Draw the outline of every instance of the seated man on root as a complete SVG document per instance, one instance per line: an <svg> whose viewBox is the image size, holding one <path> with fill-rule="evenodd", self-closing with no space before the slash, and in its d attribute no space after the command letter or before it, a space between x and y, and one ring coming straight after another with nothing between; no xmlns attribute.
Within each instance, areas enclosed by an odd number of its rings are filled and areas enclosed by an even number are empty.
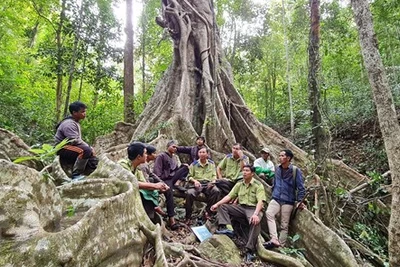
<svg viewBox="0 0 400 267"><path fill-rule="evenodd" d="M190 157L190 164L199 159L198 151L203 148L207 148L205 144L205 137L201 136L198 136L196 139L196 146L178 146L177 149L177 153L179 153L188 154ZM208 154L210 158L210 153L208 153Z"/></svg>
<svg viewBox="0 0 400 267"><path fill-rule="evenodd" d="M269 159L270 155L270 150L265 147L260 151L261 157L256 159L254 162L254 166L256 174L260 176L262 179L266 180L269 185L272 185L272 181L274 176L275 168L273 162Z"/></svg>
<svg viewBox="0 0 400 267"><path fill-rule="evenodd" d="M177 183L181 181L185 181L188 173L189 172L187 163L180 166L178 166L178 161L173 157L177 150L177 141L172 140L167 143L167 151L160 154L155 160L153 172L172 189L176 188L183 191L187 191Z"/></svg>
<svg viewBox="0 0 400 267"><path fill-rule="evenodd" d="M217 168L217 179L216 183L217 187L221 190L222 196L224 196L228 194L235 184L238 178L241 173L244 166L249 163L248 157L243 154L242 147L240 143L235 143L232 147L232 153L225 156L223 160L219 164Z"/></svg>
<svg viewBox="0 0 400 267"><path fill-rule="evenodd" d="M246 224L250 226L246 247L247 251L246 256L246 262L251 261L255 258L254 254L256 250L256 245L261 229L260 222L262 218L263 214L262 210L266 199L264 188L260 182L253 178L254 174L254 168L250 165L245 165L243 168L243 180L235 184L235 185L229 194L211 207L211 211L217 210L217 215L219 227L215 234L225 234L231 237L235 236L231 221L236 221L242 224ZM237 198L238 204L226 204Z"/></svg>
<svg viewBox="0 0 400 267"><path fill-rule="evenodd" d="M159 192L165 192L169 190L169 186L162 182L157 182L153 183L146 180L144 175L142 171L138 168L139 165L145 163L147 155L146 152L146 146L142 143L138 142L134 142L129 145L127 151L129 160L123 160L119 161L119 164L128 170L132 171L138 181L138 184L143 205L146 212L151 220L155 223L155 213L154 209L159 205L158 200L159 196Z"/></svg>
<svg viewBox="0 0 400 267"><path fill-rule="evenodd" d="M154 173L151 169L149 163L157 158L156 148L151 145L146 145L146 154L147 154L145 163L141 163L138 167L142 172L147 182L156 183L163 183L161 179L156 175ZM178 227L174 217L175 215L175 207L172 190L169 187L166 191L162 191L165 197L166 206L167 210L167 214L158 206L154 207L156 212L163 216L168 215L169 220L169 224L172 230L176 230Z"/></svg>
<svg viewBox="0 0 400 267"><path fill-rule="evenodd" d="M65 118L56 126L55 146L67 138L70 142L56 153L60 156L60 162L65 162L69 164L73 164L72 175L72 180L80 180L86 177L84 175L88 175L96 169L98 161L94 154L93 148L83 141L81 135L80 121L85 119L87 106L83 103L79 101L75 101L69 105L69 110L71 115Z"/></svg>
<svg viewBox="0 0 400 267"><path fill-rule="evenodd" d="M198 154L199 159L193 162L189 167L188 182L194 185L194 188L190 188L186 193L186 201L185 205L186 215L186 219L185 223L189 225L191 224L191 218L194 200L200 193L204 193L207 198L207 204L206 208L205 219L209 219L210 213L211 215L210 207L217 202L220 198L220 191L213 182L216 180L216 171L214 162L208 159L208 151L206 147L202 147L204 148L199 149Z"/></svg>

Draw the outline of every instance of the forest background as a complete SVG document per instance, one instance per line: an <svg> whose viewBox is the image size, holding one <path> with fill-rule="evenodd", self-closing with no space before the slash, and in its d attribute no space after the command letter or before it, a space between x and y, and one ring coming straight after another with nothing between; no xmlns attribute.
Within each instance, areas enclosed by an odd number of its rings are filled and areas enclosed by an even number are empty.
<svg viewBox="0 0 400 267"><path fill-rule="evenodd" d="M83 138L92 144L97 137L112 131L116 122L124 119L123 66L123 48L124 26L115 7L124 3L110 0L55 1L51 0L23 1L5 0L0 5L0 126L16 133L30 145L52 143L55 124L68 113L67 104L78 99L89 105L87 118L83 123ZM309 1L274 1L214 0L215 10L223 47L227 58L232 67L235 85L249 107L259 120L286 136L308 153L313 147L308 85L308 49L310 25ZM321 1L320 55L321 65L319 76L322 114L324 127L330 131L333 142L329 152L332 157L342 158L359 171L373 176L388 170L387 158L380 135L369 83L363 64L356 27L348 1ZM160 13L161 5L160 0L150 0L138 3L144 7L139 15L139 24L135 31L134 64L135 94L132 106L136 119L150 98L156 85L171 62L173 50L169 34L156 24L155 17ZM388 76L396 106L400 106L400 7L395 0L378 0L370 2L381 56ZM373 230L360 225L353 231L359 236L364 233L364 241L374 242L378 253L386 254L384 243ZM290 104L287 90L290 83L295 129L294 133L290 131ZM353 154L345 155L350 146L354 148ZM354 162L362 154L361 160Z"/></svg>

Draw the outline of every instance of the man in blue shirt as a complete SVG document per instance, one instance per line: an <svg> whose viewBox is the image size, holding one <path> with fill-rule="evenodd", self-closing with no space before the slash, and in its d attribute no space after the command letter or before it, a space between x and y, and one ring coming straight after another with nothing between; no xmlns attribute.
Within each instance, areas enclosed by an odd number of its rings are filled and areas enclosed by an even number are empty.
<svg viewBox="0 0 400 267"><path fill-rule="evenodd" d="M277 166L273 186L272 195L272 199L269 204L266 213L268 227L271 239L269 242L264 243L264 247L269 248L284 246L287 239L289 222L291 213L295 205L300 209L304 208L304 204L300 204L305 195L305 189L302 174L300 169L292 165L291 161L294 155L291 150L282 150L279 154L279 160L281 164ZM281 231L280 238L278 238L275 216L280 212L281 216Z"/></svg>

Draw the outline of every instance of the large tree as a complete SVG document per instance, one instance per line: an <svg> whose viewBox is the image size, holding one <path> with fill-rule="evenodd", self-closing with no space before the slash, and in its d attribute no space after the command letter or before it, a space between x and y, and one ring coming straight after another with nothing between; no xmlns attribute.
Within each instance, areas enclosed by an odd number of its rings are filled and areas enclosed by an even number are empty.
<svg viewBox="0 0 400 267"><path fill-rule="evenodd" d="M351 3L353 8L355 19L359 32L359 37L365 66L367 70L369 81L371 86L376 107L381 131L384 141L390 169L392 177L392 205L391 216L389 226L389 256L390 266L400 266L400 211L399 207L400 203L400 156L399 152L400 148L400 126L397 117L392 95L385 71L378 48L378 42L374 33L372 17L369 7L368 1L362 0L352 0Z"/></svg>

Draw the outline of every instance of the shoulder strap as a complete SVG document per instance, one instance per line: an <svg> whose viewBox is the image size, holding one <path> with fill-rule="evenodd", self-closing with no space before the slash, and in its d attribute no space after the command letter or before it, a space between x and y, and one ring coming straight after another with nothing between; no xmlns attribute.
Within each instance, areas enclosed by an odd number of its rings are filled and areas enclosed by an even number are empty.
<svg viewBox="0 0 400 267"><path fill-rule="evenodd" d="M292 168L293 174L292 172L293 178L293 196L294 194L296 201L297 199L297 186L296 179L297 171L297 167L293 165L292 164Z"/></svg>

